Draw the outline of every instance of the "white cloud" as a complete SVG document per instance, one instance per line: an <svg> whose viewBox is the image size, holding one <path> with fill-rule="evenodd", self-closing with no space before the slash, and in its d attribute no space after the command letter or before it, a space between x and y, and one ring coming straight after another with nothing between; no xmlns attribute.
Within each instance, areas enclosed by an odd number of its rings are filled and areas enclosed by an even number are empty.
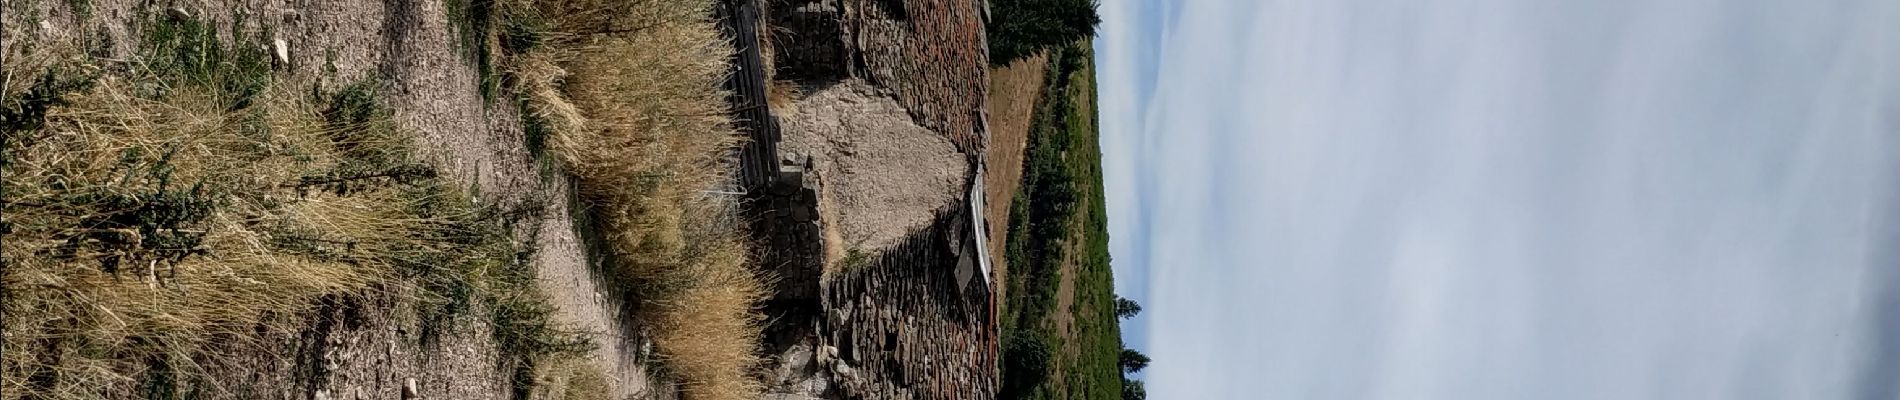
<svg viewBox="0 0 1900 400"><path fill-rule="evenodd" d="M1103 138L1116 266L1123 292L1146 269L1149 387L1155 398L1656 399L1693 398L1892 398L1900 364L1900 261L1900 165L1900 4L1873 1L1613 2L1236 0L1185 3L1154 23L1129 3L1105 3L1100 58ZM1159 37L1152 50L1136 38Z"/></svg>

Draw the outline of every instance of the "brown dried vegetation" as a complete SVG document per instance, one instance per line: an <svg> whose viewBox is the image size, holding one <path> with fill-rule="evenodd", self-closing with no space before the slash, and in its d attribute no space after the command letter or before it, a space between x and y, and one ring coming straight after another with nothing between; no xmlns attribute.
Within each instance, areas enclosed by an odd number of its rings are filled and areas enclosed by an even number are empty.
<svg viewBox="0 0 1900 400"><path fill-rule="evenodd" d="M757 308L766 288L748 266L750 251L736 220L734 199L710 192L727 184L726 159L738 137L729 119L725 92L720 89L732 48L711 22L711 0L595 1L530 3L516 12L526 20L538 20L546 28L541 44L511 56L507 73L523 98L529 124L546 136L549 152L579 179L580 191L601 230L613 269L640 294L640 315L664 361L663 369L682 382L684 394L691 399L756 399L761 387L750 374L759 361L756 351L762 320Z"/></svg>

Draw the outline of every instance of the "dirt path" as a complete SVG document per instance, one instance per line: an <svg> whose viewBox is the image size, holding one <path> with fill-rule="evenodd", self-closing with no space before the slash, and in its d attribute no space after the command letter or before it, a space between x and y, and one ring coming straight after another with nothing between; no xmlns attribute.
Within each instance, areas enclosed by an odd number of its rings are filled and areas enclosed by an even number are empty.
<svg viewBox="0 0 1900 400"><path fill-rule="evenodd" d="M566 173L536 159L526 146L515 108L506 102L486 103L480 92L477 71L459 48L441 0L396 0L375 8L389 11L380 33L388 54L376 68L389 83L386 96L396 112L398 126L420 134L428 151L452 176L475 185L486 200L507 204L534 202L546 206L538 224L520 233L534 240L534 257L541 289L560 313L562 320L581 330L595 333L598 346L592 360L618 383L614 397L671 392L654 388L644 365L646 344L634 325L624 292L615 290L593 268L574 217L579 214ZM318 37L312 47L325 48L350 42L338 37Z"/></svg>
<svg viewBox="0 0 1900 400"><path fill-rule="evenodd" d="M1006 282L1008 269L1005 251L1009 223L1009 208L1022 180L1023 159L1037 101L1044 82L1047 60L1044 55L1036 55L990 71L991 86L988 94L989 116L989 142L986 149L985 204L984 214L989 223L988 241L991 251L992 264L998 282ZM1007 298L1007 285L997 284L996 290L999 303Z"/></svg>

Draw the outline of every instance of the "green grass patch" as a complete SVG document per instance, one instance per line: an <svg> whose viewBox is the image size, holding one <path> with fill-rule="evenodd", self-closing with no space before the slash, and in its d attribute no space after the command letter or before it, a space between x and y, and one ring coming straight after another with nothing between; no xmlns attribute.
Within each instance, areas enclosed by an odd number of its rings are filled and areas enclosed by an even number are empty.
<svg viewBox="0 0 1900 400"><path fill-rule="evenodd" d="M261 46L227 46L219 41L217 29L212 23L196 19L158 16L149 20L144 30L145 36L139 55L145 70L161 79L153 84L140 87L141 95L162 100L174 89L184 87L209 88L212 100L224 105L228 111L250 107L252 100L271 84L272 74L269 56ZM239 27L233 31L241 31L242 18Z"/></svg>
<svg viewBox="0 0 1900 400"><path fill-rule="evenodd" d="M552 26L527 4L509 0L449 0L444 4L462 56L474 64L478 74L480 91L487 102L498 100L503 85L508 78L502 69L508 56L521 54L544 44Z"/></svg>

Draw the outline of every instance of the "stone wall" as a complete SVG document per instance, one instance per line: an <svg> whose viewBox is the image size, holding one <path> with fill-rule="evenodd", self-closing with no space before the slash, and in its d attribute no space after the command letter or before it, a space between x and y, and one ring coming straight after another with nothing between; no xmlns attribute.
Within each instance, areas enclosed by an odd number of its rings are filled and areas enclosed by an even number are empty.
<svg viewBox="0 0 1900 400"><path fill-rule="evenodd" d="M768 84L765 80L765 67L758 28L763 17L760 2L752 0L725 0L718 3L715 12L721 30L734 40L735 52L732 56L733 74L727 80L724 86L730 93L728 98L736 127L746 138L733 154L737 164L735 180L741 189L748 190L770 186L778 176L779 153L776 146L780 140L779 124L771 109L768 99Z"/></svg>
<svg viewBox="0 0 1900 400"><path fill-rule="evenodd" d="M780 50L774 52L775 65L782 77L797 80L809 86L827 84L845 76L861 77L894 97L908 110L917 124L943 134L974 159L979 159L986 141L984 106L988 88L988 59L981 0L771 0L773 36Z"/></svg>
<svg viewBox="0 0 1900 400"><path fill-rule="evenodd" d="M735 156L754 236L761 249L761 268L778 278L773 299L766 310L771 319L765 351L778 358L767 375L775 399L993 399L999 381L994 298L984 278L957 271L984 257L977 243L971 197L936 212L935 220L864 260L825 260L819 181L809 171L810 161L778 153L778 124L767 104L756 27L762 12L754 0L723 1L720 16L739 47L731 89L739 124L750 140ZM778 49L773 57L780 76L819 86L847 76L863 78L898 100L917 124L946 136L978 169L985 139L983 104L987 89L987 58L979 0L769 0ZM827 261L838 263L832 277L823 276Z"/></svg>
<svg viewBox="0 0 1900 400"><path fill-rule="evenodd" d="M824 286L824 318L819 325L820 352L829 357L835 354L836 399L993 399L998 382L992 309L988 286L960 283L954 268L974 248L966 229L961 229L966 213L957 209L945 209L935 223L913 234L864 265L848 266Z"/></svg>
<svg viewBox="0 0 1900 400"><path fill-rule="evenodd" d="M806 173L810 167L810 160L801 156L781 163L776 180L764 187L750 191L747 210L751 217L753 237L759 242L759 261L774 277L774 301L790 301L815 305L819 295L818 290L824 263L824 223L819 216L818 196L821 192L815 175Z"/></svg>
<svg viewBox="0 0 1900 400"><path fill-rule="evenodd" d="M769 0L767 9L770 14L771 37L776 78L805 83L819 83L835 81L849 74L851 54L846 42L841 0Z"/></svg>
<svg viewBox="0 0 1900 400"><path fill-rule="evenodd" d="M822 270L822 227L817 217L817 186L814 178L805 173L811 162L795 157L788 161L779 151L780 127L767 99L768 88L763 71L766 66L760 47L759 21L764 17L760 0L727 0L719 3L716 12L722 29L735 38L734 72L726 83L737 129L747 137L734 153L736 183L745 200L743 214L750 220L753 237L761 251L759 264L762 272L775 278L773 302L798 301L814 304L817 297L817 280Z"/></svg>

